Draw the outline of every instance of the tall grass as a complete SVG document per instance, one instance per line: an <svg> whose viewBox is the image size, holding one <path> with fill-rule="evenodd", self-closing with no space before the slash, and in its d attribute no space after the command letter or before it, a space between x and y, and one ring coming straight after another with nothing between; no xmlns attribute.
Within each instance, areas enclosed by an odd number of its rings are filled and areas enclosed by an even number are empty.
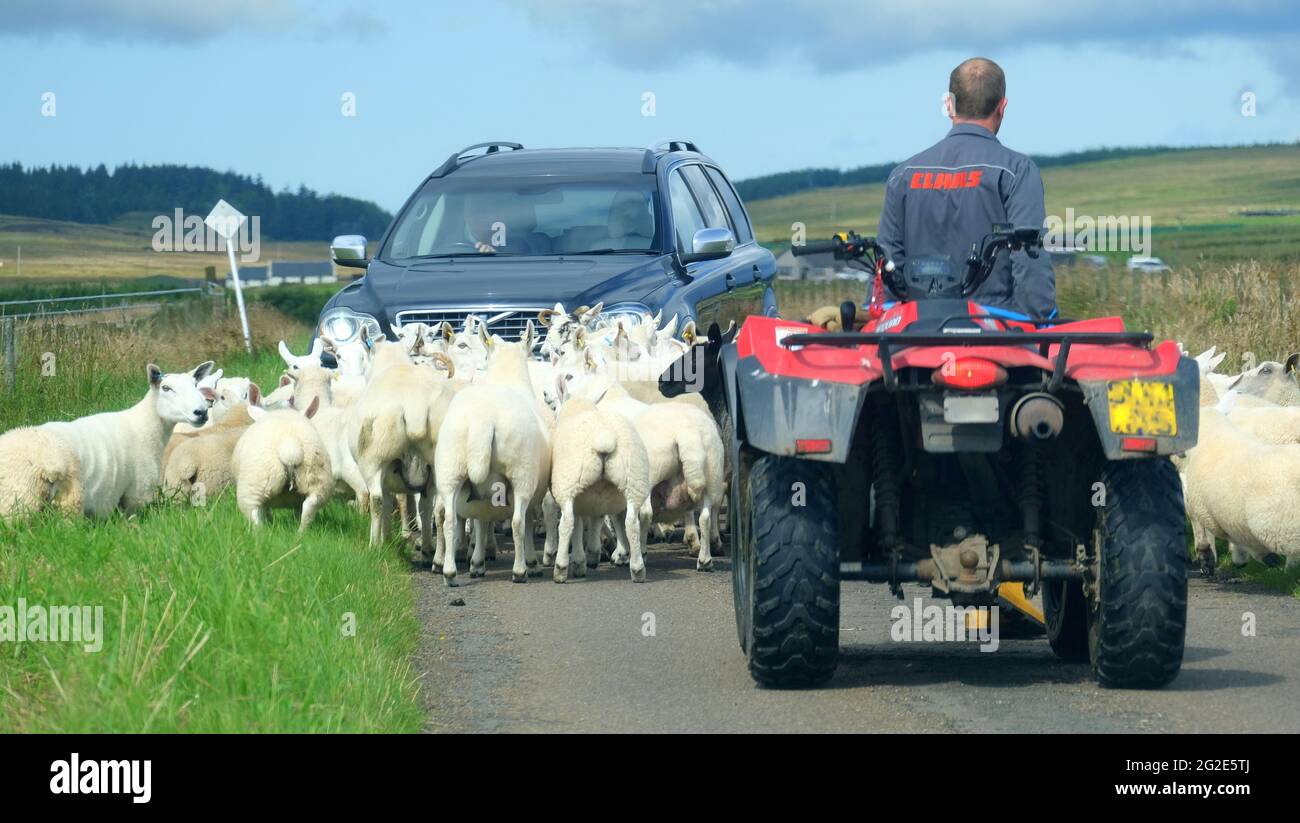
<svg viewBox="0 0 1300 823"><path fill-rule="evenodd" d="M292 512L275 512L269 527L253 532L227 493L196 506L183 499L160 501L129 518L118 515L101 522L51 516L0 525L0 605L103 606L105 635L102 651L88 652L78 643L0 642L0 731L414 731L423 725L418 689L410 664L418 630L411 605L409 568L392 548L376 552L366 548L367 521L349 504L336 499L321 512L309 533L300 539ZM145 363L152 361L169 370L186 369L210 357L229 374L248 375L270 390L283 367L274 346L282 337L298 348L306 344L307 329L263 305L250 306L250 323L257 348L245 355L237 319L207 301L193 301L123 325L21 324L17 390L0 394L0 429L121 408L136 403L146 390ZM48 352L54 354L54 370L41 371Z"/></svg>

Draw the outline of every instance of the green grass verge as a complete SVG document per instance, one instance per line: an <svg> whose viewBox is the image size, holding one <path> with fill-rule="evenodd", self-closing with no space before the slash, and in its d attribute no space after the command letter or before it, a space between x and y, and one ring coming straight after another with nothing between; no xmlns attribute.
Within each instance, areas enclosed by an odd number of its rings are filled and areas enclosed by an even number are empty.
<svg viewBox="0 0 1300 823"><path fill-rule="evenodd" d="M418 637L409 569L393 549L367 549L368 521L347 502L334 500L320 513L308 534L299 539L294 512L277 510L266 528L253 532L227 493L197 507L184 500L161 501L130 518L119 516L97 522L49 517L0 525L0 606L16 607L19 597L32 606L103 606L103 648L93 653L74 643L0 641L0 731L207 731L418 731L424 718L411 661ZM166 369L188 368L209 355L230 375L246 375L272 389L283 366L273 347L280 336L302 349L308 336L303 328L267 311L256 317L254 338L262 346L251 355L242 353L230 318L216 314L159 318L128 328L32 327L21 338L17 391L0 393L0 429L127 407L145 392L144 358L154 359ZM57 370L47 375L40 370L42 352L57 352Z"/></svg>

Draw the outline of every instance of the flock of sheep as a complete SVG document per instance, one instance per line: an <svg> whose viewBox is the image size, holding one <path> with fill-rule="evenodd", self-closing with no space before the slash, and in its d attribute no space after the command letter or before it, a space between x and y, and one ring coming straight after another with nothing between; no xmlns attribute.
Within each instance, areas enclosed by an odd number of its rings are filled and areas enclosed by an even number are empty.
<svg viewBox="0 0 1300 823"><path fill-rule="evenodd" d="M1300 523L1291 514L1300 493L1300 391L1296 371L1300 354L1292 354L1285 364L1269 361L1233 376L1214 372L1226 355L1211 349L1195 357L1201 370L1199 444L1177 460L1183 481L1186 507L1200 564L1211 575L1217 562L1214 538L1228 541L1233 562L1242 565L1252 557L1272 566L1285 557L1288 570L1300 563Z"/></svg>
<svg viewBox="0 0 1300 823"><path fill-rule="evenodd" d="M617 537L612 562L628 565L633 581L645 580L644 547L652 525L685 522L685 541L698 551L697 570L710 570L724 488L723 443L716 423L699 394L662 397L656 378L698 341L692 322L677 335L677 320L607 318L599 306L569 312L557 303L514 343L490 334L480 319L469 317L462 328L417 323L400 327L397 340L370 339L365 329L346 345L319 338L307 355L296 356L281 342L286 371L278 388L267 396L248 378L227 377L207 361L188 372L168 374L150 363L146 396L129 409L12 430L0 436L0 518L48 508L95 517L136 510L159 494L191 501L234 487L238 508L256 526L272 507L301 507L300 529L307 529L320 507L337 494L350 495L370 517L369 545L383 544L396 512L405 538L418 537L419 555L455 585L459 559L467 558L471 577L481 576L496 553L495 523L508 522L514 546L513 580L541 573L532 535L539 520L545 527L543 558L558 583L598 565L605 529ZM1229 376L1214 372L1225 357L1212 349L1195 357L1202 370L1199 444L1178 460L1198 556L1207 571L1216 566L1215 537L1229 542L1234 562L1300 563L1300 523L1291 514L1300 482L1300 354ZM320 366L322 348L333 350L338 368Z"/></svg>
<svg viewBox="0 0 1300 823"><path fill-rule="evenodd" d="M459 559L467 557L471 577L482 576L495 553L495 523L508 522L515 548L512 578L519 583L551 564L556 582L583 576L600 561L602 529L610 528L618 540L612 562L629 567L633 581L645 581L644 544L653 525L685 522L687 543L698 549L697 570L710 571L724 486L722 437L699 394L668 398L659 393L657 377L698 342L693 322L677 333L677 319L602 316L601 305L568 313L559 303L513 342L491 334L479 318L469 317L462 328L418 323L401 326L396 340L370 338L365 329L345 345L319 338L307 355L295 356L282 341L279 349L287 367L278 388L265 396L251 379L226 376L208 361L185 373L166 374L150 363L146 396L130 409L12 430L0 436L0 518L48 508L95 517L135 510L158 496L192 502L233 487L238 507L254 526L264 523L269 508L301 507L300 530L307 530L319 508L337 494L351 496L370 517L369 544L382 545L397 513L404 537L418 538L419 556L455 586ZM546 528L541 564L532 535L538 521ZM338 368L320 366L322 349L333 351ZM472 536L472 551L461 547Z"/></svg>

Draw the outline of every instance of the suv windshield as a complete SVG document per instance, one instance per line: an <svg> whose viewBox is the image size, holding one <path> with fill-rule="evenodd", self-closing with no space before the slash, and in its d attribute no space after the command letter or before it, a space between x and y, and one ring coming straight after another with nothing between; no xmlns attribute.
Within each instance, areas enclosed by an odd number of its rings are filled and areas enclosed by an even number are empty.
<svg viewBox="0 0 1300 823"><path fill-rule="evenodd" d="M467 176L429 179L402 215L379 257L389 261L446 256L487 255L533 256L559 254L641 254L657 252L661 245L658 234L655 176L642 173L596 177L549 176L532 178Z"/></svg>

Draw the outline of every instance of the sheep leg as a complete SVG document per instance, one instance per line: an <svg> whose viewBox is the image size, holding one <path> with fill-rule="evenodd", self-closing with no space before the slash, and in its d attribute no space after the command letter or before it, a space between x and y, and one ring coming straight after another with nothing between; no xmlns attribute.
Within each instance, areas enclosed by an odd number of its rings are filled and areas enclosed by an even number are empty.
<svg viewBox="0 0 1300 823"><path fill-rule="evenodd" d="M414 494L406 493L399 498L400 513L399 518L401 525L401 536L404 541L410 541L418 528L418 505Z"/></svg>
<svg viewBox="0 0 1300 823"><path fill-rule="evenodd" d="M586 563L587 568L594 569L598 567L601 556L601 533L604 523L604 518L590 518L584 528Z"/></svg>
<svg viewBox="0 0 1300 823"><path fill-rule="evenodd" d="M496 525L494 521L484 521L484 527L486 531L486 560L496 560L498 555L498 546L496 534Z"/></svg>
<svg viewBox="0 0 1300 823"><path fill-rule="evenodd" d="M434 497L432 517L436 524L435 541L435 549L432 561L432 569L435 573L441 571L446 542L445 535L446 531L445 526L445 505L441 497Z"/></svg>
<svg viewBox="0 0 1300 823"><path fill-rule="evenodd" d="M302 508L299 531L300 535L304 533L310 525L319 509L328 501L328 495L318 494L310 494L305 498Z"/></svg>
<svg viewBox="0 0 1300 823"><path fill-rule="evenodd" d="M713 572L713 562L711 554L711 541L713 526L713 520L712 501L706 497L702 504L699 515L699 528L700 544L696 567L697 571L706 572Z"/></svg>
<svg viewBox="0 0 1300 823"><path fill-rule="evenodd" d="M615 518L609 517L606 522L614 533L616 546L614 550L611 554L611 563L616 566L623 566L628 564L629 549L625 533L620 527L618 522ZM643 546L646 541L643 539Z"/></svg>
<svg viewBox="0 0 1300 823"><path fill-rule="evenodd" d="M585 534L592 527L593 519L585 517L575 517L574 528L570 543L570 557L572 568L572 573L575 578L586 578L588 563L585 546Z"/></svg>
<svg viewBox="0 0 1300 823"><path fill-rule="evenodd" d="M419 555L421 563L430 560L435 552L433 532L434 502L432 494L426 491L420 495L417 504L417 511L420 528L420 550Z"/></svg>
<svg viewBox="0 0 1300 823"><path fill-rule="evenodd" d="M444 530L446 534L446 545L443 556L442 572L446 584L453 587L458 585L457 579L456 553L459 549L459 544L464 535L464 520L456 516L454 497L448 496L444 503L446 512Z"/></svg>
<svg viewBox="0 0 1300 823"><path fill-rule="evenodd" d="M1217 556L1214 537L1205 527L1193 520L1192 523L1195 548L1203 574L1208 577L1214 577L1217 560Z"/></svg>
<svg viewBox="0 0 1300 823"><path fill-rule="evenodd" d="M695 551L703 551L700 547L701 541L701 530L697 530L695 522L696 518L696 513L693 509L687 511L684 517L684 522L683 541L690 550Z"/></svg>
<svg viewBox="0 0 1300 823"><path fill-rule="evenodd" d="M384 494L382 486L382 474L375 474L369 482L368 497L368 506L370 514L370 530L369 545L372 549L381 545L385 539L384 520Z"/></svg>
<svg viewBox="0 0 1300 823"><path fill-rule="evenodd" d="M530 566L535 566L538 560L533 556L531 535L527 529L527 515L528 501L532 497L533 489L514 485L515 493L512 520L511 518L512 537L515 549L512 576L513 582L522 583L527 581Z"/></svg>
<svg viewBox="0 0 1300 823"><path fill-rule="evenodd" d="M630 556L629 569L633 582L642 583L646 578L646 571L642 548L641 518L638 505L630 501L627 506L625 518L621 521L616 519L614 525L621 543L627 543L630 547Z"/></svg>
<svg viewBox="0 0 1300 823"><path fill-rule="evenodd" d="M573 501L569 499L560 504L560 513L557 551L554 562L553 579L555 583L565 583L568 579L570 560L570 544L575 528L575 518Z"/></svg>
<svg viewBox="0 0 1300 823"><path fill-rule="evenodd" d="M557 539L556 532L560 515L558 505L549 491L544 498L542 504L546 535L544 545L542 565L549 566L553 564L557 549Z"/></svg>
<svg viewBox="0 0 1300 823"><path fill-rule="evenodd" d="M475 519L471 522L474 540L474 546L472 555L469 561L471 579L485 576L486 535L492 528L492 524L488 521Z"/></svg>

